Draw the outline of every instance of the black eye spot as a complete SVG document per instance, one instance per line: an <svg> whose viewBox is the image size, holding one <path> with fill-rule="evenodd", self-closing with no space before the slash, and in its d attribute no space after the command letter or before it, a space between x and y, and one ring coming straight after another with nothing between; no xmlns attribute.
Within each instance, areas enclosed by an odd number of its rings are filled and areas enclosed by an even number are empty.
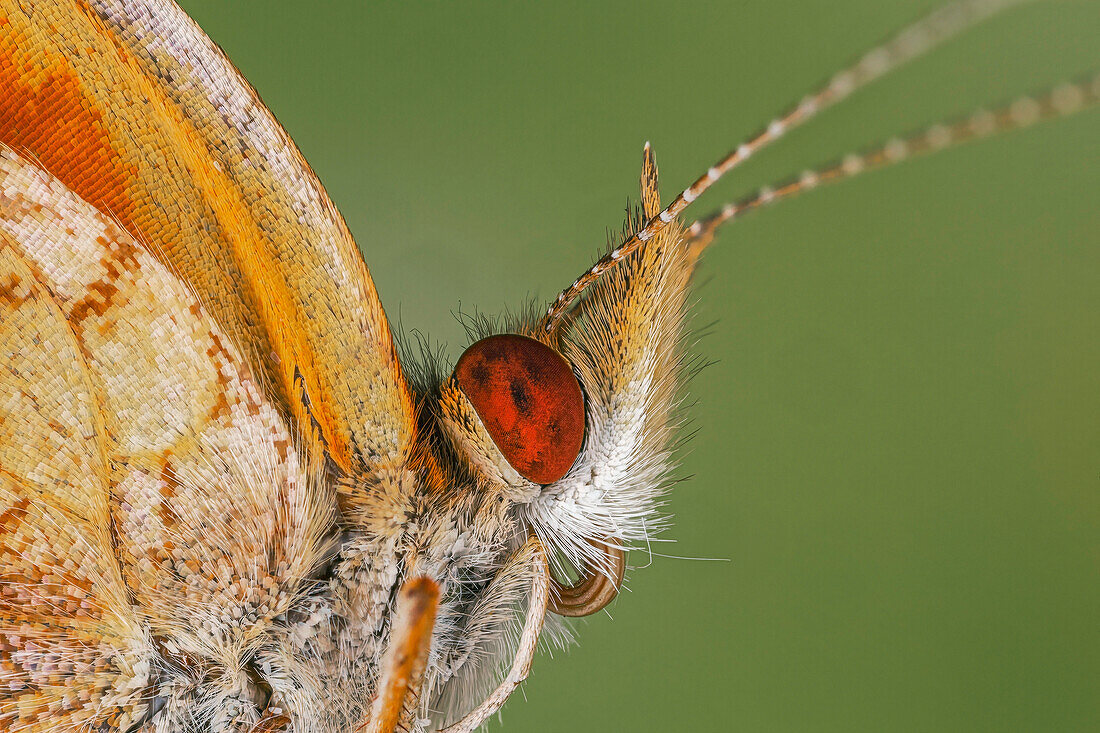
<svg viewBox="0 0 1100 733"><path fill-rule="evenodd" d="M510 393L513 401L517 409L521 414L525 414L529 413L531 408L530 401L530 397L524 382L520 380L512 380L510 384Z"/></svg>
<svg viewBox="0 0 1100 733"><path fill-rule="evenodd" d="M482 363L474 366L471 370L471 376L476 383L480 385L486 384L490 378L491 374L488 367Z"/></svg>

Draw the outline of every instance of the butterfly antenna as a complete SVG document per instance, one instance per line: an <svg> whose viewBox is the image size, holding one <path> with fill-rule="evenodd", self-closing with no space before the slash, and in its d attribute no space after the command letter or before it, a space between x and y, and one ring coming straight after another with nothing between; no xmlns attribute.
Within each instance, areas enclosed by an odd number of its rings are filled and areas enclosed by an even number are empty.
<svg viewBox="0 0 1100 733"><path fill-rule="evenodd" d="M692 223L687 230L686 243L696 255L709 244L720 226L748 212L783 199L788 199L826 183L833 183L851 178L861 173L886 167L917 156L935 152L967 142L1002 132L1029 127L1041 121L1069 115L1100 103L1100 71L1093 76L1074 83L1065 83L1037 95L1021 97L1010 103L991 111L983 108L953 121L936 124L907 136L897 137L859 153L852 153L831 164L804 172L795 178L774 186L767 186Z"/></svg>
<svg viewBox="0 0 1100 733"><path fill-rule="evenodd" d="M922 19L900 31L885 43L865 53L852 65L836 74L825 84L719 160L638 231L598 262L558 296L549 308L543 320L543 327L548 334L577 297L617 262L628 256L661 231L695 200L725 175L759 150L870 83L948 40L952 37L1001 11L1030 0L959 0L934 11Z"/></svg>

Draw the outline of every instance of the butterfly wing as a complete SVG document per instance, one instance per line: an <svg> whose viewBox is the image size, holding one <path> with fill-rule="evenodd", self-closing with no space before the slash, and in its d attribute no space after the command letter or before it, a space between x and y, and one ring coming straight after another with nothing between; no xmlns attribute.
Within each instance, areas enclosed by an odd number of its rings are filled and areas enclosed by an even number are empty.
<svg viewBox="0 0 1100 733"><path fill-rule="evenodd" d="M270 399L293 419L298 436L348 473L401 465L412 441L412 401L394 349L391 333L366 266L344 222L287 134L217 47L175 4L166 0L95 0L43 3L2 0L0 20L0 141L31 155L75 193L112 218L189 283L230 338L244 348Z"/></svg>
<svg viewBox="0 0 1100 733"><path fill-rule="evenodd" d="M91 395L91 381L77 342L60 309L8 237L0 233L0 353L6 358L0 379L0 605L0 730L44 731L77 729L80 725L125 715L136 707L130 700L148 682L148 661L143 662L147 640L130 607L120 570L112 552L107 465L102 444L103 433ZM87 699L73 706L71 687L78 687Z"/></svg>
<svg viewBox="0 0 1100 733"><path fill-rule="evenodd" d="M236 669L271 625L310 585L309 579L327 554L326 535L335 522L335 499L304 466L281 414L268 402L247 361L187 287L124 230L40 168L0 144L0 403L0 689L0 730L87 730L103 723L124 729L147 709L157 667L173 662L201 677L203 664Z"/></svg>

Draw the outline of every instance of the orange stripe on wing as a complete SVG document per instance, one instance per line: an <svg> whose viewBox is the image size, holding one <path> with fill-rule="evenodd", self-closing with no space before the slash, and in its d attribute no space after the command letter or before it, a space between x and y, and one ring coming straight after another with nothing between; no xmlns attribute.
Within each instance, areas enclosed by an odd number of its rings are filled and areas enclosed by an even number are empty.
<svg viewBox="0 0 1100 733"><path fill-rule="evenodd" d="M111 144L109 134L103 123L103 116L97 109L70 65L64 58L40 53L32 55L34 47L20 29L14 27L9 18L0 16L0 141L19 151L30 151L42 165L80 196L101 210L116 216L133 233L138 234L133 225L134 207L128 188L138 173Z"/></svg>
<svg viewBox="0 0 1100 733"><path fill-rule="evenodd" d="M0 140L16 150L28 152L48 171L94 207L117 218L132 235L159 248L154 254L171 260L181 234L161 209L147 175L160 175L147 156L167 155L186 171L186 183L204 202L217 225L217 241L208 241L208 247L225 250L242 276L236 285L251 294L251 305L263 323L272 350L279 356L276 374L282 392L305 438L315 423L329 455L346 471L351 469L348 426L339 422L314 352L305 335L307 324L288 289L271 243L261 231L236 182L213 159L202 137L166 92L140 69L136 60L100 20L83 9L65 19L74 25L41 32L16 13L0 18ZM129 99L146 103L146 121L152 134L140 137L102 104L125 104ZM67 52L79 54L83 75L62 55ZM118 73L112 81L96 73L98 65ZM308 407L300 394L303 385L309 396ZM172 181L166 169L161 185ZM74 51L71 44L87 44Z"/></svg>

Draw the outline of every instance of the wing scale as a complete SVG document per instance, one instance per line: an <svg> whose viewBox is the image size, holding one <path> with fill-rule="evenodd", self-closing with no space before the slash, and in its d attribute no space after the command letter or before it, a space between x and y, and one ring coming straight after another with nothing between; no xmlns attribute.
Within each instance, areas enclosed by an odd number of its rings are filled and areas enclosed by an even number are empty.
<svg viewBox="0 0 1100 733"><path fill-rule="evenodd" d="M315 450L322 449L347 474L403 464L412 439L411 399L396 356L389 327L367 269L344 222L292 142L254 92L201 30L174 3L95 0L90 2L23 3L5 0L0 11L0 141L30 154L80 197L114 218L190 284L228 335L246 350L271 399L293 417L298 431Z"/></svg>
<svg viewBox="0 0 1100 733"><path fill-rule="evenodd" d="M121 228L32 163L0 145L0 441L0 686L13 695L0 698L0 730L65 730L137 719L146 709L155 659L196 659L225 675L240 667L226 649L256 656L272 623L304 593L327 552L327 539L335 520L335 497L302 460L281 415L267 400L247 362L184 284Z"/></svg>

